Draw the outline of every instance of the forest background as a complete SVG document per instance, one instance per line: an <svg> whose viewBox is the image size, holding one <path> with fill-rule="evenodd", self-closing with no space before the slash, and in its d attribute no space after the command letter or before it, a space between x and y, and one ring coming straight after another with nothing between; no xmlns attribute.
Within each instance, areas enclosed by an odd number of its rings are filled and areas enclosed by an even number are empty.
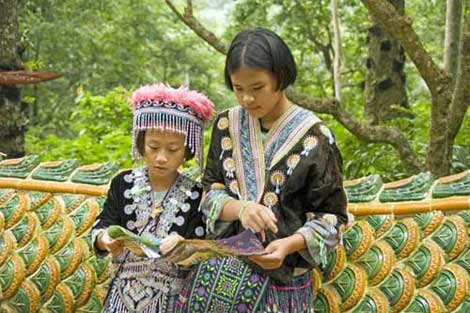
<svg viewBox="0 0 470 313"><path fill-rule="evenodd" d="M24 140L16 148L16 153L38 154L43 161L76 158L83 164L114 161L122 167L131 167L130 142L131 114L127 101L131 91L143 84L163 82L176 86L183 84L204 92L214 101L218 112L236 104L234 96L223 84L224 55L226 46L239 30L249 27L262 26L278 32L292 49L298 66L299 76L289 95L293 101L316 112L334 132L344 160L344 172L347 179L379 173L386 181L403 178L422 171L431 171L436 177L470 168L470 63L467 56L470 46L470 4L468 0L419 0L341 1L239 0L235 1L207 0L188 1L134 0L20 0L10 1L17 18L17 68L62 73L63 77L53 81L21 87L21 97L18 101L18 121L5 119L3 125L17 130ZM15 155L6 148L0 146L0 152Z"/></svg>

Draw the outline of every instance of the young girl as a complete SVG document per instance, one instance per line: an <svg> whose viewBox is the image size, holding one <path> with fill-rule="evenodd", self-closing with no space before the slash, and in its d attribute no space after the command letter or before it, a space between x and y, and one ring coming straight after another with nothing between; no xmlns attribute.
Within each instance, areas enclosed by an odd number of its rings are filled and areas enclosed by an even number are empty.
<svg viewBox="0 0 470 313"><path fill-rule="evenodd" d="M260 239L266 243L266 255L246 258L217 258L201 263L194 277L191 289L186 292L186 312L313 312L313 302L311 268L325 262L327 249L336 246L340 237L339 228L347 219L346 206L347 202L342 183L342 160L333 136L327 127L312 113L292 103L286 96L286 88L294 83L296 76L296 66L290 50L279 36L268 30L258 28L239 33L232 42L226 58L225 75L226 85L233 90L240 106L232 108L220 114L215 122L203 183L206 193L201 206L207 217L208 235L212 237L227 237L248 229L260 234Z"/></svg>
<svg viewBox="0 0 470 313"><path fill-rule="evenodd" d="M132 154L136 161L144 159L145 166L122 172L112 180L107 199L92 232L93 241L96 254L102 256L110 252L117 269L116 276L112 282L104 306L104 312L174 312L176 301L188 273L170 263L156 259L139 257L123 247L121 242L111 240L107 232L107 227L111 225L119 225L139 234L150 233L162 240L160 248L162 254L168 251L183 237L190 238L204 238L205 229L201 214L198 210L202 193L202 186L191 179L180 174L178 169L184 161L196 156L201 167L203 144L203 127L213 113L213 104L205 96L185 88L174 89L163 85L153 85L140 88L132 95L133 118L133 129Z"/></svg>

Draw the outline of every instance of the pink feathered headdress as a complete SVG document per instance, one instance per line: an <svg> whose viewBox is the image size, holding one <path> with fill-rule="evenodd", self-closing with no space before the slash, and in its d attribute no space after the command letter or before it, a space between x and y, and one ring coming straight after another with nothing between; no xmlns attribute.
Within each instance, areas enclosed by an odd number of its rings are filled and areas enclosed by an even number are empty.
<svg viewBox="0 0 470 313"><path fill-rule="evenodd" d="M137 149L136 142L137 136L139 132L147 129L153 129L168 130L184 134L186 138L185 143L197 157L200 165L202 169L203 141L203 130L204 126L212 116L214 111L214 105L205 95L182 86L176 89L162 84L156 84L141 87L133 93L131 100L132 109L134 114L133 125L132 156L136 160L140 159L141 157Z"/></svg>

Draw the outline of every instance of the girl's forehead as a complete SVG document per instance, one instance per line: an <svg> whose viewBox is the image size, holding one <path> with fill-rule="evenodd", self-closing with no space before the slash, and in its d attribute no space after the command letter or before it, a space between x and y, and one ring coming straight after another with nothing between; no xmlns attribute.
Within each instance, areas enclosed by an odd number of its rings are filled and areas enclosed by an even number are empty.
<svg viewBox="0 0 470 313"><path fill-rule="evenodd" d="M163 130L157 129L148 129L145 138L147 141L164 142L174 142L178 143L180 142L184 143L185 139L185 138L184 134L178 133L174 131L167 129Z"/></svg>
<svg viewBox="0 0 470 313"><path fill-rule="evenodd" d="M234 84L247 84L259 82L265 82L270 81L275 78L272 73L264 69L244 67L237 70L230 75L231 79Z"/></svg>

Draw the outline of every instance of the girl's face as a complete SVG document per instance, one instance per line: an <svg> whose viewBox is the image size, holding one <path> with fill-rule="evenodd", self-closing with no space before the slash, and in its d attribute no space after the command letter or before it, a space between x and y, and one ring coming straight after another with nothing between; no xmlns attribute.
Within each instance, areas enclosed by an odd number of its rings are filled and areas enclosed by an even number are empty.
<svg viewBox="0 0 470 313"><path fill-rule="evenodd" d="M153 176L169 178L177 174L177 170L184 161L185 151L185 136L171 131L163 131L154 129L146 130L144 145L145 149L144 158L149 171Z"/></svg>
<svg viewBox="0 0 470 313"><path fill-rule="evenodd" d="M283 112L283 108L287 101L284 90L276 90L277 83L275 77L268 70L242 67L230 75L231 80L236 97L238 102L252 117L261 119L264 122L272 122L278 118Z"/></svg>

